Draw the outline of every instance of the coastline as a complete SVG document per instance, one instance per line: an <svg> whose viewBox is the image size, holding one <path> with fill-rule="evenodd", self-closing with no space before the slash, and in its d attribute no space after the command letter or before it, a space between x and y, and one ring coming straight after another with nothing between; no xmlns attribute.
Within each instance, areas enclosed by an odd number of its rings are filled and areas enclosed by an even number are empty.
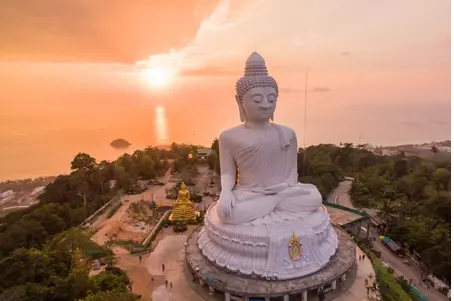
<svg viewBox="0 0 454 301"><path fill-rule="evenodd" d="M405 152L407 156L415 155L424 158L430 158L434 156L431 150L432 145L438 147L438 155L444 156L448 153L450 156L451 149L450 144L450 140L445 140L443 141L438 141L410 144L404 144L385 146L372 145L367 143L361 144L364 148L381 155L393 155ZM55 172L54 175L29 175L21 177L9 178L0 179L0 193L6 191L1 187L8 183L23 183L27 182L32 183L38 183L44 179L52 178L53 179L60 175L68 175L71 171L67 169L63 172ZM123 153L131 153L139 148L127 148L129 149ZM117 156L121 156L123 154L121 151L115 150ZM169 147L163 145L154 146L158 148ZM112 161L118 158L109 158L108 161ZM354 148L359 145L354 144Z"/></svg>

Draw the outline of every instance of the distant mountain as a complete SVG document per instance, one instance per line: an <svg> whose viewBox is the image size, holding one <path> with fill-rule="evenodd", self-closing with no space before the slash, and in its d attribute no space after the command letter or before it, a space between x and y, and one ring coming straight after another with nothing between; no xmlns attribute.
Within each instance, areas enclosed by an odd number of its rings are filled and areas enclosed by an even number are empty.
<svg viewBox="0 0 454 301"><path fill-rule="evenodd" d="M117 149L121 149L128 148L131 144L131 143L124 139L121 138L113 140L110 144L110 146Z"/></svg>

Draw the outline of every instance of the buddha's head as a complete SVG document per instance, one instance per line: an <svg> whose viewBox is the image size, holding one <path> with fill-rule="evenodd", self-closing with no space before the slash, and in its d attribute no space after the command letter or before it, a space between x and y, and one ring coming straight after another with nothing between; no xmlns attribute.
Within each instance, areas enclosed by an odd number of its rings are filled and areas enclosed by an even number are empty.
<svg viewBox="0 0 454 301"><path fill-rule="evenodd" d="M184 191L188 188L187 187L183 181L180 186L180 189Z"/></svg>
<svg viewBox="0 0 454 301"><path fill-rule="evenodd" d="M263 58L258 53L254 52L249 57L246 62L244 76L239 79L236 84L236 99L239 109L241 122L248 121L253 121L260 122L273 120L278 94L278 86L274 78L268 75L266 64Z"/></svg>

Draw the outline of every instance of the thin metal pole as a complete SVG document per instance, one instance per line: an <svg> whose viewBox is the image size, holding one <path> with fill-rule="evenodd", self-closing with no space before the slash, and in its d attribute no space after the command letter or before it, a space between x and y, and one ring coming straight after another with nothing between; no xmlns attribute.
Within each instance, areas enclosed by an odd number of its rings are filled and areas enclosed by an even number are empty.
<svg viewBox="0 0 454 301"><path fill-rule="evenodd" d="M305 93L304 110L304 132L303 143L303 147L306 148L306 142L307 120L307 90L308 78L308 74L306 71L305 84Z"/></svg>
<svg viewBox="0 0 454 301"><path fill-rule="evenodd" d="M306 138L307 120L307 88L308 78L308 74L306 71L305 84L305 90L304 109L304 123L303 142L303 147L304 151L303 158L303 164L305 170L306 158Z"/></svg>

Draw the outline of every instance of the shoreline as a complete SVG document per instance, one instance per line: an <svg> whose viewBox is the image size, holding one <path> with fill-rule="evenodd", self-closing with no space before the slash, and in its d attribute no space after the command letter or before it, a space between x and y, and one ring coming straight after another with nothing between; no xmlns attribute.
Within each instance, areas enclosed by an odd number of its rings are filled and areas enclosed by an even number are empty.
<svg viewBox="0 0 454 301"><path fill-rule="evenodd" d="M362 144L353 144L354 148L360 145L366 146L364 148L371 151L378 150L387 150L389 151L382 154L384 155L392 155L392 152L406 151L412 151L407 148L414 148L413 151L426 152L430 152L430 147L435 146L438 148L440 153L451 153L450 144L450 139L440 141L436 141L420 143L409 144L387 145L374 145L366 143ZM56 175L25 176L20 178L7 179L1 180L0 178L0 193L2 190L2 186L6 184L13 184L32 183L40 181L47 179L52 179L52 180L61 175L68 175L70 171L67 173L60 173ZM164 147L162 144L155 147ZM343 147L337 144L331 143L332 144L341 147ZM421 155L422 158L426 156Z"/></svg>

